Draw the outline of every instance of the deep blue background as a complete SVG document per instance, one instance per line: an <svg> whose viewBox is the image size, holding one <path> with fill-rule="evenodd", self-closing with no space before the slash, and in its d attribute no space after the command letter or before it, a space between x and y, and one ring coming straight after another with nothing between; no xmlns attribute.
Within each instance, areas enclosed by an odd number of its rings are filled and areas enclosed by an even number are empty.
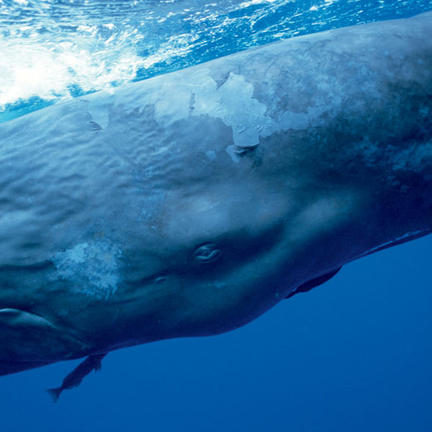
<svg viewBox="0 0 432 432"><path fill-rule="evenodd" d="M283 302L256 321L236 331L216 337L165 341L111 353L105 360L102 371L87 378L80 388L64 393L58 404L53 404L43 389L58 384L77 362L64 363L1 378L1 430L10 432L33 431L55 432L102 431L200 431L251 432L255 431L332 432L399 432L430 432L432 428L432 316L431 236L381 252L345 266L339 274L327 284Z"/></svg>

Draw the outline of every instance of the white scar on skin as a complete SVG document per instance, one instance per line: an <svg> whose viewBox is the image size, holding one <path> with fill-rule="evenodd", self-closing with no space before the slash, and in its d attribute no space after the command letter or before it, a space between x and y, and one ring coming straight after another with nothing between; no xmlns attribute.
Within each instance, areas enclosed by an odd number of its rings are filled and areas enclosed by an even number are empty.
<svg viewBox="0 0 432 432"><path fill-rule="evenodd" d="M59 278L71 281L78 292L100 299L108 299L116 292L120 278L118 261L122 254L120 249L114 245L108 242L86 242L77 244L72 248L58 253L54 255L53 260Z"/></svg>

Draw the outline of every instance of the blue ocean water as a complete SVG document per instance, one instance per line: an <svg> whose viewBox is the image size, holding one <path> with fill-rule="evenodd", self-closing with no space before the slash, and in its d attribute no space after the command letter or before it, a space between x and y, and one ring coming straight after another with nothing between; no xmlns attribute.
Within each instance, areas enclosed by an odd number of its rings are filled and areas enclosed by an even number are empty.
<svg viewBox="0 0 432 432"><path fill-rule="evenodd" d="M431 310L432 301L430 263L432 239L428 237L372 255L348 265L327 284L283 302L253 323L233 332L215 337L165 341L111 353L104 361L102 372L89 376L79 389L66 392L58 404L53 404L44 389L57 385L78 362L68 362L1 378L1 431L136 431L293 431L297 432L418 431L430 432L432 428L432 377ZM129 81L142 79L275 40L346 25L412 15L432 8L432 1L364 1L344 0L290 1L266 0L207 2L189 1L166 1L2 0L0 4L0 120L4 121L50 104L86 93L117 86Z"/></svg>

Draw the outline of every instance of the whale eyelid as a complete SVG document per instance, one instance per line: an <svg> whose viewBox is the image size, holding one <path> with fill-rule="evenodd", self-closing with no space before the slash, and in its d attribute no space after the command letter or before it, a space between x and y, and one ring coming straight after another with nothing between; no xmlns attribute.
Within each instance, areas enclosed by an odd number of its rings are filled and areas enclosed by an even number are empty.
<svg viewBox="0 0 432 432"><path fill-rule="evenodd" d="M218 248L216 244L212 243L205 243L196 248L194 252L194 256L195 260L202 264L207 264L212 263L216 261L221 257L222 253L220 249Z"/></svg>

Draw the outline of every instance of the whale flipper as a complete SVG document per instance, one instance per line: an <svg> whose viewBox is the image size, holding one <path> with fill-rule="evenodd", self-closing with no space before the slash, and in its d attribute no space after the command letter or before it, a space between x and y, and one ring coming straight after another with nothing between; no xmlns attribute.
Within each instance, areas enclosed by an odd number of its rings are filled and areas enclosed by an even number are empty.
<svg viewBox="0 0 432 432"><path fill-rule="evenodd" d="M341 270L342 266L338 268L318 277L310 280L306 282L301 285L295 290L285 297L285 299L287 299L298 293L303 292L307 292L316 287L323 284L329 280L333 277Z"/></svg>

